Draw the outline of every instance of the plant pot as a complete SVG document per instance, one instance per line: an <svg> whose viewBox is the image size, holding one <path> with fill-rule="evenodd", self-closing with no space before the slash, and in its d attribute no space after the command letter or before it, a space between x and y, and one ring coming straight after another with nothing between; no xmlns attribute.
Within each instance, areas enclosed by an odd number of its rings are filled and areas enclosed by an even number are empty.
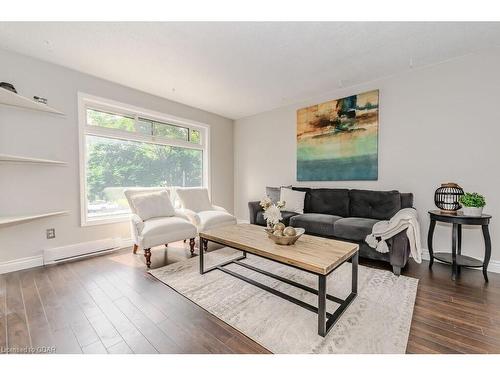
<svg viewBox="0 0 500 375"><path fill-rule="evenodd" d="M462 208L463 212L463 215L468 216L476 217L480 217L482 214L483 208L481 207L464 207Z"/></svg>

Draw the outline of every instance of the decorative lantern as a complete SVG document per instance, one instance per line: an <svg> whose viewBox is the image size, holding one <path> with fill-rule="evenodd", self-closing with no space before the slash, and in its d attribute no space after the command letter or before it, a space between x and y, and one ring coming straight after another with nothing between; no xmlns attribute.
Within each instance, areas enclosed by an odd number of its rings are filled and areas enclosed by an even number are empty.
<svg viewBox="0 0 500 375"><path fill-rule="evenodd" d="M461 206L457 199L464 194L463 190L459 185L455 183L443 183L435 192L435 205L442 211L446 213L456 213L457 210L461 208Z"/></svg>

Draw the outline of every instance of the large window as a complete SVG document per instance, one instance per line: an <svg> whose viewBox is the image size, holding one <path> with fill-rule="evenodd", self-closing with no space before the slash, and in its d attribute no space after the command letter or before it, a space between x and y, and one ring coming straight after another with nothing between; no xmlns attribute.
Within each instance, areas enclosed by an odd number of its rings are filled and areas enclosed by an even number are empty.
<svg viewBox="0 0 500 375"><path fill-rule="evenodd" d="M123 193L125 189L133 187L182 186L206 186L208 174L206 170L208 162L206 146L207 128L199 124L193 124L184 120L169 118L168 116L127 107L121 104L80 95L79 104L82 140L82 220L84 224L98 223L123 220L128 217L130 210Z"/></svg>

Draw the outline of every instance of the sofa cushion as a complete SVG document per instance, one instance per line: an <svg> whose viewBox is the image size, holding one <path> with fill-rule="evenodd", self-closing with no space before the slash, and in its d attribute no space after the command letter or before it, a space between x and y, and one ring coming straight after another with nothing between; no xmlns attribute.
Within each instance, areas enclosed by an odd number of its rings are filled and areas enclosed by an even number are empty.
<svg viewBox="0 0 500 375"><path fill-rule="evenodd" d="M134 212L143 220L160 217L170 217L175 215L175 211L170 199L168 191L161 191L148 193L131 195L129 200L131 205L134 207Z"/></svg>
<svg viewBox="0 0 500 375"><path fill-rule="evenodd" d="M198 213L199 221L198 230L202 231L232 224L236 224L236 218L232 215L226 212L218 210L212 210L208 211L203 211Z"/></svg>
<svg viewBox="0 0 500 375"><path fill-rule="evenodd" d="M206 188L176 188L176 194L181 204L182 208L191 210L197 212L213 210L213 206L212 205Z"/></svg>
<svg viewBox="0 0 500 375"><path fill-rule="evenodd" d="M310 192L311 188L305 187L292 187L292 190L304 192L307 194L305 194L304 203L304 213L307 213L306 207L310 206L309 205L310 196Z"/></svg>
<svg viewBox="0 0 500 375"><path fill-rule="evenodd" d="M349 189L340 189L318 188L318 189L309 189L309 198L307 202L307 206L304 207L304 212L309 213L316 213L333 215L345 217L349 216Z"/></svg>
<svg viewBox="0 0 500 375"><path fill-rule="evenodd" d="M380 191L358 190L353 189L349 191L350 205L350 214L349 216L375 219L382 220L388 220L397 212L401 209L401 199L399 191Z"/></svg>
<svg viewBox="0 0 500 375"><path fill-rule="evenodd" d="M287 188L281 187L280 201L285 203L285 206L281 210L285 211L294 212L301 214L304 213L304 203L306 192L298 191Z"/></svg>
<svg viewBox="0 0 500 375"><path fill-rule="evenodd" d="M291 188L291 185L287 185L289 186L273 187L267 186L266 189L266 196L270 198L273 203L275 204L280 200L281 188Z"/></svg>
<svg viewBox="0 0 500 375"><path fill-rule="evenodd" d="M171 217L153 218L144 222L144 226L139 236L139 245L144 248L148 248L181 240L196 237L197 230L195 226L185 219L175 216Z"/></svg>
<svg viewBox="0 0 500 375"><path fill-rule="evenodd" d="M294 227L299 227L305 229L306 233L311 234L330 237L334 236L334 223L342 217L338 216L325 214L307 213L305 214L298 215L290 218L290 225Z"/></svg>
<svg viewBox="0 0 500 375"><path fill-rule="evenodd" d="M283 219L280 221L282 222L287 226L289 225L289 221L292 216L298 215L298 214L294 212L282 211L281 214ZM265 226L267 225L266 221L263 216L264 212L265 211L259 211L256 216L256 224Z"/></svg>
<svg viewBox="0 0 500 375"><path fill-rule="evenodd" d="M413 206L413 194L411 193L400 193L401 197L401 208L412 208Z"/></svg>
<svg viewBox="0 0 500 375"><path fill-rule="evenodd" d="M372 226L380 220L367 218L355 217L350 217L348 218L342 218L336 221L334 227L334 236L340 238L355 241L364 241L367 235L372 233Z"/></svg>
<svg viewBox="0 0 500 375"><path fill-rule="evenodd" d="M275 204L279 201L280 197L280 190L282 190L278 187L271 187L267 186L266 189L266 196L271 199L271 201Z"/></svg>

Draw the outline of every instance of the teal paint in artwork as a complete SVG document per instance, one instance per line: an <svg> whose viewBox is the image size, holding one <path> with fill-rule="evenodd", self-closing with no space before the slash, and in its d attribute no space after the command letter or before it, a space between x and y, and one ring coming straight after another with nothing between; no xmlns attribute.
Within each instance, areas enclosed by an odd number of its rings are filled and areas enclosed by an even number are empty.
<svg viewBox="0 0 500 375"><path fill-rule="evenodd" d="M378 180L378 90L349 97L332 101L301 109L297 111L297 181L334 181L357 180Z"/></svg>

